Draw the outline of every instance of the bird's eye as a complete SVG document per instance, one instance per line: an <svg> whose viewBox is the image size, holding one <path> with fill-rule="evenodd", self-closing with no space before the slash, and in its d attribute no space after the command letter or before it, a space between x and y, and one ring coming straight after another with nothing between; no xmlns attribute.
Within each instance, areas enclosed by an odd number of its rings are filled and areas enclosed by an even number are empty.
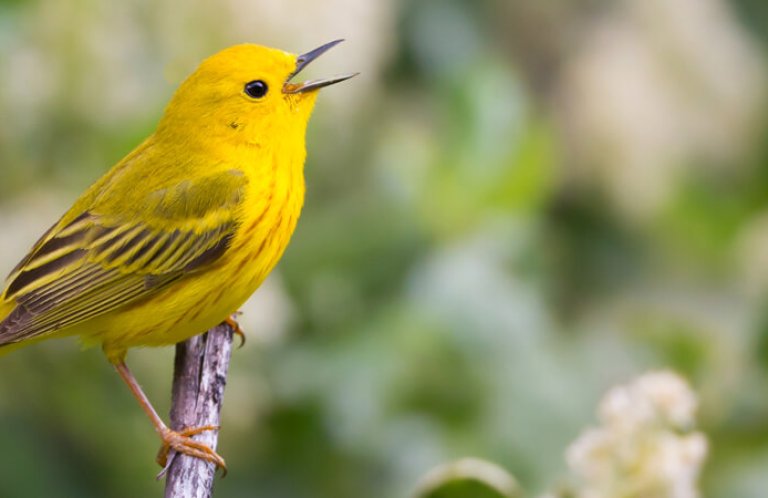
<svg viewBox="0 0 768 498"><path fill-rule="evenodd" d="M268 85L264 81L260 80L254 80L246 84L244 88L245 93L249 96L256 99L262 98L268 91Z"/></svg>

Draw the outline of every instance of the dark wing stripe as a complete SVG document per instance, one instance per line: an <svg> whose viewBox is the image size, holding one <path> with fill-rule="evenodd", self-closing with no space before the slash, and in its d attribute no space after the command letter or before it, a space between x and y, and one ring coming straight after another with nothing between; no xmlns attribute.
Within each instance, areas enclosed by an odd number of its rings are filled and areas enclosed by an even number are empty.
<svg viewBox="0 0 768 498"><path fill-rule="evenodd" d="M96 234L93 238L90 245L93 247L103 244L110 240L117 238L120 234L128 229L128 227L119 227L115 226L109 227L103 227L99 226L92 229L96 231Z"/></svg>
<svg viewBox="0 0 768 498"><path fill-rule="evenodd" d="M69 300L64 303L58 303L47 311L45 315L36 320L35 326L48 325L54 323L62 323L71 317L75 318L85 314L93 316L92 313L99 309L102 304L119 300L132 290L139 291L143 290L143 279L134 276L120 277L119 272L114 272L115 279L109 280L89 288L86 292L76 295L74 299Z"/></svg>
<svg viewBox="0 0 768 498"><path fill-rule="evenodd" d="M178 258L173 262L174 266L184 268L188 263L190 261L204 250L207 245L207 242L210 237L210 232L205 232L207 233L200 234L196 237L192 237L190 245L182 252L180 253Z"/></svg>
<svg viewBox="0 0 768 498"><path fill-rule="evenodd" d="M47 276L82 258L86 255L86 251L82 249L77 249L59 258L31 270L23 270L8 286L6 295L6 299L10 299L24 288L46 276Z"/></svg>
<svg viewBox="0 0 768 498"><path fill-rule="evenodd" d="M117 264L122 265L127 258L131 256L131 251L141 246L142 242L151 237L151 232L146 229L141 229L136 232L135 235L131 231L131 236L121 244L113 251L108 255L104 257L104 262L111 266Z"/></svg>
<svg viewBox="0 0 768 498"><path fill-rule="evenodd" d="M91 213L86 211L77 217L68 224L61 229L56 235L60 237L65 237L69 235L74 232L79 231L90 226L93 220Z"/></svg>
<svg viewBox="0 0 768 498"><path fill-rule="evenodd" d="M38 256L45 247L46 243L44 242L54 230L58 223L48 229L38 240L33 246L33 248L30 252L10 273L9 278L20 272L23 269L28 269L32 263ZM83 221L90 217L90 213L86 212L76 218L56 234L58 239L64 238L80 230ZM43 255L47 253L45 251Z"/></svg>
<svg viewBox="0 0 768 498"><path fill-rule="evenodd" d="M44 244L40 248L34 255L30 261L25 266L25 270L27 271L47 263L54 258L46 258L46 256L51 256L56 252L63 249L69 249L69 251L63 252L59 256L78 249L78 242L83 242L87 234L87 231L77 231L65 237L54 237Z"/></svg>
<svg viewBox="0 0 768 498"><path fill-rule="evenodd" d="M157 273L162 273L176 266L176 261L183 256L188 247L190 247L194 241L191 232L183 232L175 243L166 254L162 255L158 260L152 262L152 265L157 268Z"/></svg>
<svg viewBox="0 0 768 498"><path fill-rule="evenodd" d="M124 263L124 265L129 266L133 265L139 261L146 255L149 253L149 260L157 251L150 253L150 250L154 248L156 251L159 246L158 242L162 237L158 235L150 236L139 249L134 252ZM146 265L146 261L145 263L142 267Z"/></svg>
<svg viewBox="0 0 768 498"><path fill-rule="evenodd" d="M34 292L19 298L20 302L35 310L42 310L53 306L75 296L92 287L98 286L116 277L118 273L117 271L105 272L99 267L94 265L89 267L86 271L79 272L76 276L64 280L64 285L44 287Z"/></svg>
<svg viewBox="0 0 768 498"><path fill-rule="evenodd" d="M35 322L34 327L46 325L56 328L69 325L87 319L131 301L147 293L142 279L130 278L117 287L109 286L110 295L107 299L102 298L104 286L86 294L74 302L57 310L51 315L52 319L47 316L39 324ZM166 285L180 278L181 274L173 276L164 276L159 279L158 288Z"/></svg>
<svg viewBox="0 0 768 498"><path fill-rule="evenodd" d="M56 279L51 282L29 291L17 298L20 302L31 303L42 297L56 293L66 292L76 287L79 283L92 277L100 270L90 265L83 265L70 273L64 278L60 279Z"/></svg>
<svg viewBox="0 0 768 498"><path fill-rule="evenodd" d="M111 236L94 248L95 251L101 258L108 259L111 252L120 248L121 244L125 243L126 237L131 237L134 233L142 230L142 226L136 226L129 230L124 229L113 232Z"/></svg>
<svg viewBox="0 0 768 498"><path fill-rule="evenodd" d="M198 267L203 266L216 260L229 248L234 234L230 232L223 237L219 238L214 245L204 251L198 256L188 263L186 265L184 269L188 271Z"/></svg>
<svg viewBox="0 0 768 498"><path fill-rule="evenodd" d="M92 299L81 299L66 306L61 306L46 314L43 319L34 321L31 327L26 330L25 334L37 335L70 325L96 315L105 310L110 309L116 304L127 301L143 293L143 288L135 280L128 285L124 285L107 299L98 300L98 294L90 293L82 297L88 297ZM113 293L116 289L110 289Z"/></svg>
<svg viewBox="0 0 768 498"><path fill-rule="evenodd" d="M162 273L162 262L166 260L175 249L177 244L179 244L183 240L184 234L178 230L175 230L169 234L164 235L164 239L157 250L152 255L145 264L146 267L151 267L158 273Z"/></svg>
<svg viewBox="0 0 768 498"><path fill-rule="evenodd" d="M33 257L35 253L31 252L13 268L8 276L9 281L12 278L26 266ZM35 244L34 248L35 247L42 243L50 234L52 232L56 225L53 225L41 236Z"/></svg>

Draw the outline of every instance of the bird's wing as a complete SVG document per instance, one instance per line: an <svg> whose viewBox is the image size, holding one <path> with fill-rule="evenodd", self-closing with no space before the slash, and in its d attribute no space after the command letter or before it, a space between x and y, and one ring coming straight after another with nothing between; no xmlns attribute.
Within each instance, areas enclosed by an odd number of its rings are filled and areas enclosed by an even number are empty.
<svg viewBox="0 0 768 498"><path fill-rule="evenodd" d="M10 274L3 297L4 302L15 301L16 307L0 324L0 345L13 343L75 325L151 295L188 274L201 271L215 262L227 251L237 227L237 213L247 179L239 171L233 170L210 175L195 181L187 180L130 200L136 203L116 213L114 208L83 212L69 221L66 216L39 240L27 256Z"/></svg>

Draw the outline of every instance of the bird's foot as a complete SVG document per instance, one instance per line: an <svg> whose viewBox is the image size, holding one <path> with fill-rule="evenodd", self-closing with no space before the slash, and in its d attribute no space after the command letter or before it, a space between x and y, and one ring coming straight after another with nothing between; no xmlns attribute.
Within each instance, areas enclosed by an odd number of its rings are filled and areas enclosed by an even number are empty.
<svg viewBox="0 0 768 498"><path fill-rule="evenodd" d="M195 457L213 463L218 468L222 468L222 477L226 475L227 469L224 459L208 446L192 439L191 436L210 430L218 430L219 427L215 425L208 425L199 427L189 428L179 431L174 431L170 429L165 429L161 435L163 444L157 456L157 463L164 469L157 475L158 479L163 477L167 472L176 454L180 453Z"/></svg>
<svg viewBox="0 0 768 498"><path fill-rule="evenodd" d="M226 323L233 330L234 334L238 336L240 340L239 348L242 348L246 341L246 337L236 318L238 316L243 313L238 311L224 320L223 323Z"/></svg>

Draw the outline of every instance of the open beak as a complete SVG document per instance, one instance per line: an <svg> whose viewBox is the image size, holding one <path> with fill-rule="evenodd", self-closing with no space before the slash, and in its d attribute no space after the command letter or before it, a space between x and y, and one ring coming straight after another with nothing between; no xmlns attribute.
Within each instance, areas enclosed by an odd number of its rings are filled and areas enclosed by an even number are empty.
<svg viewBox="0 0 768 498"><path fill-rule="evenodd" d="M325 44L298 57L295 70L289 75L282 89L283 93L292 94L306 92L314 90L346 80L355 76L360 73L351 73L339 75L324 79L311 80L300 83L291 83L291 79L299 73L314 60L331 48L343 41L343 39L339 39Z"/></svg>

